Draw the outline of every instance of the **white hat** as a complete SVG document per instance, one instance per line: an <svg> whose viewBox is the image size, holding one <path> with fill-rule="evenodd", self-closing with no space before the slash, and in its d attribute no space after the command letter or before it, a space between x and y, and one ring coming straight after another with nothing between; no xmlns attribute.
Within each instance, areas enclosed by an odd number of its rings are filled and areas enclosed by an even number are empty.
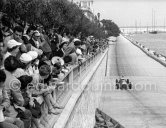
<svg viewBox="0 0 166 128"><path fill-rule="evenodd" d="M62 40L61 44L65 42L69 42L69 39L65 38L62 38Z"/></svg>
<svg viewBox="0 0 166 128"><path fill-rule="evenodd" d="M78 55L82 55L82 51L78 48L77 47L76 52Z"/></svg>
<svg viewBox="0 0 166 128"><path fill-rule="evenodd" d="M38 57L38 53L35 51L30 51L26 54L29 54L32 58L32 60L36 59Z"/></svg>
<svg viewBox="0 0 166 128"><path fill-rule="evenodd" d="M63 64L64 66L64 60L61 58L56 56L52 58L51 61L53 65L58 62L60 62L62 66Z"/></svg>
<svg viewBox="0 0 166 128"><path fill-rule="evenodd" d="M37 30L35 31L34 32L35 37L36 36L40 36L40 32Z"/></svg>
<svg viewBox="0 0 166 128"><path fill-rule="evenodd" d="M78 41L81 42L81 40L77 38L76 38L72 41L74 42Z"/></svg>
<svg viewBox="0 0 166 128"><path fill-rule="evenodd" d="M29 54L25 53L24 53L20 56L20 60L21 62L26 64L32 61L33 60L31 56Z"/></svg>
<svg viewBox="0 0 166 128"><path fill-rule="evenodd" d="M23 44L16 41L13 39L11 41L10 39L7 43L7 47L11 49L12 48L16 46L19 46Z"/></svg>

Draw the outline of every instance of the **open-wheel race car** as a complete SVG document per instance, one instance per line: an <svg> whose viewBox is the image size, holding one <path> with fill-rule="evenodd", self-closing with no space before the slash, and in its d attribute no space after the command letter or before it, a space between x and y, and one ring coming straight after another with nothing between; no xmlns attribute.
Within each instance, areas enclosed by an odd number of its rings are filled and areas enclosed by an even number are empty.
<svg viewBox="0 0 166 128"><path fill-rule="evenodd" d="M123 78L118 79L120 80L116 79L116 89L123 89L127 90L128 89L132 89L132 83L128 80L130 79L126 79L122 77Z"/></svg>

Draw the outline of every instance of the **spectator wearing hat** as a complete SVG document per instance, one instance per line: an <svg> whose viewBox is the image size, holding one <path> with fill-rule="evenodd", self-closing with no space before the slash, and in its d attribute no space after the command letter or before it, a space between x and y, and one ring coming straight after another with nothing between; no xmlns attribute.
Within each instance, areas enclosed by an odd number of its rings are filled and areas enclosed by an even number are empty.
<svg viewBox="0 0 166 128"><path fill-rule="evenodd" d="M31 65L32 58L28 53L24 53L20 56L19 61L20 66L13 72L13 75L17 78L18 78L23 75L30 75L28 76L33 75L33 71L31 70L29 70L29 68Z"/></svg>
<svg viewBox="0 0 166 128"><path fill-rule="evenodd" d="M0 115L0 127L3 128L18 128L16 127L20 128L24 128L24 123L20 120L16 118L10 117L4 117L3 111L5 111L10 105L10 100L4 87L4 83L6 79L6 75L4 71L2 70L0 70L0 112L1 110Z"/></svg>
<svg viewBox="0 0 166 128"><path fill-rule="evenodd" d="M9 98L12 104L5 110L4 115L8 117L18 117L24 122L24 126L25 128L29 128L31 124L31 112L27 110L23 107L22 107L24 104L24 100L20 90L21 84L19 80L13 75L13 73L19 66L19 62L16 57L12 56L10 56L5 60L4 64L6 76L7 76L4 85L5 83L5 89L7 92Z"/></svg>
<svg viewBox="0 0 166 128"><path fill-rule="evenodd" d="M7 53L4 55L3 60L4 60L11 55L16 56L17 55L19 51L19 47L21 46L21 43L17 42L16 40L12 39L13 40L9 40L7 44Z"/></svg>
<svg viewBox="0 0 166 128"><path fill-rule="evenodd" d="M33 71L31 64L31 63L33 59L31 55L27 53L23 53L20 57L20 59L19 59L21 63L22 67L26 73L27 75L32 76L34 72Z"/></svg>
<svg viewBox="0 0 166 128"><path fill-rule="evenodd" d="M8 41L13 39L18 42L21 43L20 51L22 52L26 52L27 50L22 39L23 32L23 28L19 26L16 26L13 30L13 35L10 36L4 39L4 51L2 52L6 53L7 49L7 45Z"/></svg>

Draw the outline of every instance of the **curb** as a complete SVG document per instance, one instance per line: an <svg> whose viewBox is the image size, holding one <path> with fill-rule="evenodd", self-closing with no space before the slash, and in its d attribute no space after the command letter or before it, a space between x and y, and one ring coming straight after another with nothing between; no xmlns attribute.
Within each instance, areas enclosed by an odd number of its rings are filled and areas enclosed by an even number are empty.
<svg viewBox="0 0 166 128"><path fill-rule="evenodd" d="M136 43L132 40L128 39L129 38L122 36L125 38L129 41L134 45L144 52L145 54L159 63L165 67L166 67L166 62L165 62L161 60L153 54L148 53L148 51L147 51L138 44Z"/></svg>
<svg viewBox="0 0 166 128"><path fill-rule="evenodd" d="M69 119L72 112L73 111L76 104L81 95L84 91L84 90L91 79L98 68L102 61L106 55L108 51L108 49L107 49L100 59L97 61L95 65L84 80L80 83L80 86L81 88L78 87L78 91L75 91L70 98L65 107L63 111L60 115L60 116L57 121L54 125L53 128L65 128L66 124L67 124L68 120Z"/></svg>

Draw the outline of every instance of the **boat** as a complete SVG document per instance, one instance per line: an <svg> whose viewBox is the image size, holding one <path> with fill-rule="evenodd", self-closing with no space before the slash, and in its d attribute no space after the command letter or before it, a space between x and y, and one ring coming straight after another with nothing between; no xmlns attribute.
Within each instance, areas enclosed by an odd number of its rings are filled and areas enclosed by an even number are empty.
<svg viewBox="0 0 166 128"><path fill-rule="evenodd" d="M95 114L95 120L96 122L94 128L126 128L123 126L118 122L103 112L99 109L97 107Z"/></svg>
<svg viewBox="0 0 166 128"><path fill-rule="evenodd" d="M158 33L155 29L155 12L152 8L152 31L148 32L151 34L157 34Z"/></svg>
<svg viewBox="0 0 166 128"><path fill-rule="evenodd" d="M157 31L151 31L148 33L153 34L157 34Z"/></svg>

